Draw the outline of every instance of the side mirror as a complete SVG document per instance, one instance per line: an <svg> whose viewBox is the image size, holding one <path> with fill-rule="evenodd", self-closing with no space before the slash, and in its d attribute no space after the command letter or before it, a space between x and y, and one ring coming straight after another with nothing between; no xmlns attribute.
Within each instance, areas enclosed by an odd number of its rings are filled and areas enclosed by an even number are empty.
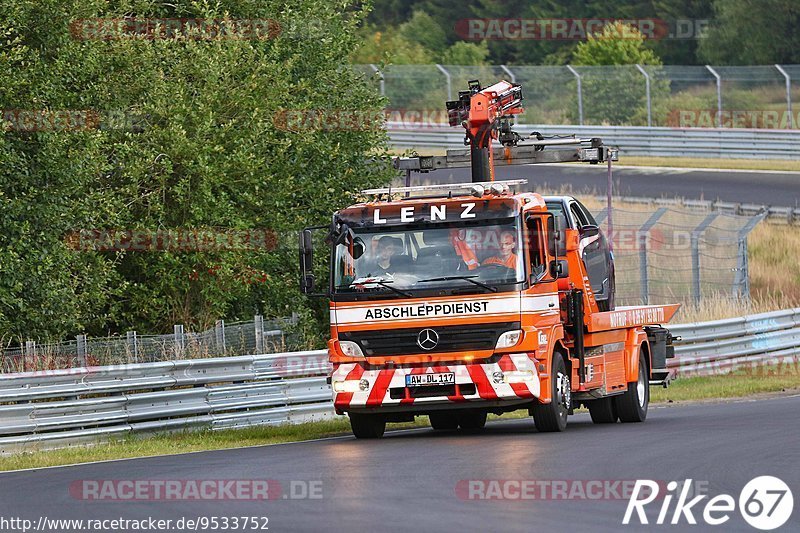
<svg viewBox="0 0 800 533"><path fill-rule="evenodd" d="M565 237L564 241L564 248L566 252L576 251L579 247L580 236L579 235L579 231L575 229L567 229L563 232ZM559 254L562 255L567 255L565 254Z"/></svg>
<svg viewBox="0 0 800 533"><path fill-rule="evenodd" d="M558 279L569 278L569 269L567 260L553 260L550 264L550 273L553 278Z"/></svg>
<svg viewBox="0 0 800 533"><path fill-rule="evenodd" d="M365 242L359 237L355 237L353 244L352 256L354 260L356 260L363 256L366 250Z"/></svg>
<svg viewBox="0 0 800 533"><path fill-rule="evenodd" d="M312 272L313 258L313 243L311 230L305 229L300 233L299 244L300 274L300 289L302 293L307 294L314 290L315 280Z"/></svg>
<svg viewBox="0 0 800 533"><path fill-rule="evenodd" d="M600 234L600 230L598 226L594 225L590 225L584 226L580 229L580 237L583 238L592 237Z"/></svg>

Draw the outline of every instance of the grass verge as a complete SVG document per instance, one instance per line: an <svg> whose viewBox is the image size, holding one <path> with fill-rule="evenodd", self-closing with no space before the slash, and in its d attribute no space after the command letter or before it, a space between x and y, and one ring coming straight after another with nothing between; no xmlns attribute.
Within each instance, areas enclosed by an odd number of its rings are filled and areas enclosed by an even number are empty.
<svg viewBox="0 0 800 533"><path fill-rule="evenodd" d="M43 467L128 458L142 457L199 451L214 450L303 441L348 434L350 430L348 420L342 419L266 428L251 428L231 430L190 432L143 437L133 436L120 440L88 447L79 447L56 450L27 452L0 458L0 471ZM800 378L796 365L792 371L768 371L742 372L724 376L690 378L677 380L667 389L652 389L652 399L653 403L674 402L684 402L749 396L753 394L800 390ZM427 418L419 417L414 423L390 425L391 429L428 427ZM514 417L515 412L502 418Z"/></svg>

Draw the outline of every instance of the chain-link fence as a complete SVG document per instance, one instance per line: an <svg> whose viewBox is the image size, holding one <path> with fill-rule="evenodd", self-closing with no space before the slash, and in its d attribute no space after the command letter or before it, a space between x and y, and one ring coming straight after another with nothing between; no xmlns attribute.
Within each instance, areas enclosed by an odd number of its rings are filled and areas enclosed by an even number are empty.
<svg viewBox="0 0 800 533"><path fill-rule="evenodd" d="M443 101L457 99L459 90L467 90L467 80L476 79L487 85L503 78L523 85L526 110L519 122L530 124L555 124L657 126L688 128L698 127L799 129L800 123L793 104L800 96L800 65L744 66L740 67L627 65L619 66L522 66L391 65L380 71L376 65L357 65L356 68L372 78L389 101L389 109L398 115L392 119L402 121L405 114L430 123L446 123Z"/></svg>
<svg viewBox="0 0 800 533"><path fill-rule="evenodd" d="M715 212L699 212L661 207L653 211L631 211L613 208L610 231L607 208L596 211L596 217L602 228L612 239L616 271L617 305L634 305L678 302L697 304L708 297L741 300L750 297L747 236L763 218L764 214L749 217Z"/></svg>
<svg viewBox="0 0 800 533"><path fill-rule="evenodd" d="M297 322L297 317L267 321L256 315L252 321L227 323L219 319L213 329L200 332L187 332L182 325L175 325L173 333L165 335L141 335L134 331L127 332L125 336L90 338L81 334L74 340L57 343L40 344L34 341L26 341L21 347L5 349L2 354L0 373L43 371L66 368L151 362L214 357L284 352L294 347L295 340L290 331Z"/></svg>

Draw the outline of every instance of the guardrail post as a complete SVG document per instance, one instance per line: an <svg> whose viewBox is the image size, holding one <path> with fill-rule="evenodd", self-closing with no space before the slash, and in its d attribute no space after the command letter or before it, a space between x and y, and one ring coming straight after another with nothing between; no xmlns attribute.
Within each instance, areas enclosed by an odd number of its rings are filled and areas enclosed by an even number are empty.
<svg viewBox="0 0 800 533"><path fill-rule="evenodd" d="M701 284L701 279L699 247L699 241L702 234L706 229L719 215L719 213L711 213L692 231L691 238L692 267L693 293L695 305L699 305L702 299Z"/></svg>
<svg viewBox="0 0 800 533"><path fill-rule="evenodd" d="M174 325L174 342L176 359L182 357L185 347L184 325Z"/></svg>
<svg viewBox="0 0 800 533"><path fill-rule="evenodd" d="M642 73L645 78L646 97L647 113L647 126L652 128L652 113L651 90L651 79L649 74L645 71L641 65L635 64L636 68Z"/></svg>
<svg viewBox="0 0 800 533"><path fill-rule="evenodd" d="M721 77L711 66L707 65L705 66L709 71L716 79L717 91L718 114L717 119L717 127L722 128L722 115L723 111L722 94Z"/></svg>
<svg viewBox="0 0 800 533"><path fill-rule="evenodd" d="M224 356L226 352L225 325L224 320L217 320L215 324L215 338L218 352Z"/></svg>
<svg viewBox="0 0 800 533"><path fill-rule="evenodd" d="M446 78L446 82L447 90L448 100L453 100L452 95L452 89L451 76L449 72L440 64L434 65L444 74Z"/></svg>
<svg viewBox="0 0 800 533"><path fill-rule="evenodd" d="M380 75L379 88L380 86L380 94L385 97L385 80L382 73L377 67L376 65L372 64L368 65L373 69L375 73Z"/></svg>
<svg viewBox="0 0 800 533"><path fill-rule="evenodd" d="M78 361L81 367L87 367L87 362L86 358L87 356L87 339L85 334L81 334L76 336L76 349L77 353Z"/></svg>
<svg viewBox="0 0 800 533"><path fill-rule="evenodd" d="M565 67L576 77L577 83L578 112L579 118L579 125L583 126L584 122L583 100L582 95L582 77L570 64Z"/></svg>
<svg viewBox="0 0 800 533"><path fill-rule="evenodd" d="M652 228L668 209L662 207L657 210L645 223L638 231L638 241L640 265L640 291L642 300L645 305L649 304L649 283L648 260L648 241L649 233Z"/></svg>
<svg viewBox="0 0 800 533"><path fill-rule="evenodd" d="M794 129L793 118L792 104L791 85L791 77L780 65L776 64L775 66L778 71L784 76L786 84L787 109L789 117L788 125L788 129Z"/></svg>
<svg viewBox="0 0 800 533"><path fill-rule="evenodd" d="M127 331L126 334L126 339L128 347L128 351L133 355L133 359L135 363L139 362L138 354L137 337L135 331Z"/></svg>
<svg viewBox="0 0 800 533"><path fill-rule="evenodd" d="M254 318L255 342L255 353L260 354L264 353L264 345L263 316L257 314Z"/></svg>

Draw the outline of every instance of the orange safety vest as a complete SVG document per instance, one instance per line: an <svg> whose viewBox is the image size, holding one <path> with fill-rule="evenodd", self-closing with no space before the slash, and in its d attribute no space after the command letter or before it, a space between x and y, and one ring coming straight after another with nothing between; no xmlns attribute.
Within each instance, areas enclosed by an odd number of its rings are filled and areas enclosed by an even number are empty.
<svg viewBox="0 0 800 533"><path fill-rule="evenodd" d="M452 244L456 252L461 258L467 266L469 270L474 270L480 265L475 254L471 247L466 242L466 241L459 237L459 230L453 229L450 233L451 244Z"/></svg>
<svg viewBox="0 0 800 533"><path fill-rule="evenodd" d="M516 254L512 254L505 260L497 256L490 257L483 261L482 265L498 264L512 269L516 269L517 263L517 258Z"/></svg>

